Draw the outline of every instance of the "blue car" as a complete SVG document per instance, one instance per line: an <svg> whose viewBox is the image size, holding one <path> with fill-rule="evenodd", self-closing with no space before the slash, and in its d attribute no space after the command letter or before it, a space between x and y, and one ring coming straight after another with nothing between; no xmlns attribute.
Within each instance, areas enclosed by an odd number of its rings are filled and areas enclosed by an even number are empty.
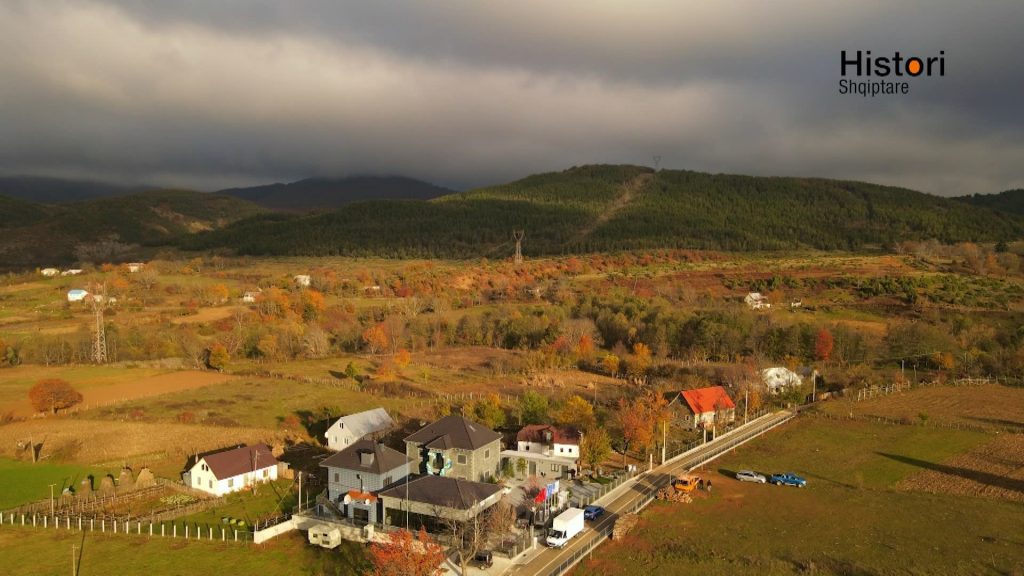
<svg viewBox="0 0 1024 576"><path fill-rule="evenodd" d="M780 474L773 474L768 481L773 484L781 486L783 485L800 487L801 488L806 486L806 480L792 473L782 473Z"/></svg>
<svg viewBox="0 0 1024 576"><path fill-rule="evenodd" d="M604 514L605 510L603 507L591 505L584 508L584 519L589 520L594 520Z"/></svg>

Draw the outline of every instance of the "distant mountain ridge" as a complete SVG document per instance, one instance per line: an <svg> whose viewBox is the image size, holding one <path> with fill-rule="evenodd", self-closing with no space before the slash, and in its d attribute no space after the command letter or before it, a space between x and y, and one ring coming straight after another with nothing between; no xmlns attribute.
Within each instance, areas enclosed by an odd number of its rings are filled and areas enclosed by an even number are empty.
<svg viewBox="0 0 1024 576"><path fill-rule="evenodd" d="M196 249L229 249L253 255L340 255L406 257L504 257L511 253L511 230L526 230L523 249L529 256L634 249L688 248L744 251L794 249L855 250L903 241L934 238L945 242L1010 240L1024 237L1024 219L1017 215L906 189L859 182L810 178L758 177L618 165L593 165L526 177L518 181L447 195L428 201L369 201L352 203L334 212L305 216L253 218L184 239L183 246Z"/></svg>
<svg viewBox="0 0 1024 576"><path fill-rule="evenodd" d="M280 183L244 188L232 188L219 191L219 193L244 199L271 209L290 211L303 211L338 208L353 202L369 200L397 200L401 199L428 200L456 192L455 191L419 180L400 176L352 176L343 178L310 178L287 184Z"/></svg>
<svg viewBox="0 0 1024 576"><path fill-rule="evenodd" d="M966 196L956 198L956 199L976 206L980 206L1007 213L1019 215L1024 215L1024 189L1014 189L995 194L977 194Z"/></svg>

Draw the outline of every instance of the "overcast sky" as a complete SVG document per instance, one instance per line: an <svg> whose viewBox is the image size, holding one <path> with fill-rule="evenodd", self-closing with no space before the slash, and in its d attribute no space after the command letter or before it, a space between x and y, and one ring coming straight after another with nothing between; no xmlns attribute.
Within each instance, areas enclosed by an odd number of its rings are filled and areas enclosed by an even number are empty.
<svg viewBox="0 0 1024 576"><path fill-rule="evenodd" d="M462 189L586 163L650 163L659 154L662 167L766 175L803 175L867 180L947 195L994 192L1024 186L1024 8L1022 0L946 1L602 1L518 0L514 2L388 1L96 1L0 0L0 173L49 175L212 189L321 175L402 174ZM838 94L840 50L932 55L945 50L946 77L913 79L909 96L868 98Z"/></svg>

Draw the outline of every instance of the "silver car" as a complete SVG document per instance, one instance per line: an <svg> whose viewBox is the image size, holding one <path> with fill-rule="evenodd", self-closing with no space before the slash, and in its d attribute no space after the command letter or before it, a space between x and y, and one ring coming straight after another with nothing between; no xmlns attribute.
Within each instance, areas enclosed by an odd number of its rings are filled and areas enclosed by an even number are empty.
<svg viewBox="0 0 1024 576"><path fill-rule="evenodd" d="M746 481L760 483L764 484L768 481L765 476L750 470L742 470L736 473L736 479L742 481Z"/></svg>

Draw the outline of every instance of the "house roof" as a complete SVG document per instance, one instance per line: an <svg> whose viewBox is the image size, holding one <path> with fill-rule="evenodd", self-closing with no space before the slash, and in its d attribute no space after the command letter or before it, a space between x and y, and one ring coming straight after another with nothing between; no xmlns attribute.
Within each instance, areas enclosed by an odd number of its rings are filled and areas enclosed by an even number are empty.
<svg viewBox="0 0 1024 576"><path fill-rule="evenodd" d="M259 444L251 446L244 446L220 451L205 455L200 459L205 461L214 475L219 480L278 465L278 461L273 455L269 447L264 444Z"/></svg>
<svg viewBox="0 0 1024 576"><path fill-rule="evenodd" d="M335 421L330 428L333 430L342 429L351 432L356 438L391 428L395 424L384 408L376 408L344 416Z"/></svg>
<svg viewBox="0 0 1024 576"><path fill-rule="evenodd" d="M525 442L546 443L546 433L550 433L552 438L553 443L572 445L577 445L579 442L579 433L574 429L566 427L559 427L547 424L534 424L525 426L517 434L517 441Z"/></svg>
<svg viewBox="0 0 1024 576"><path fill-rule="evenodd" d="M342 450L321 461L320 467L339 468L349 470L369 472L379 474L396 468L406 464L411 461L406 455L388 447L370 440L359 440ZM372 458L367 457L372 454Z"/></svg>
<svg viewBox="0 0 1024 576"><path fill-rule="evenodd" d="M722 409L735 408L735 405L722 386L718 386L682 391L681 395L688 406L695 414L702 414Z"/></svg>
<svg viewBox="0 0 1024 576"><path fill-rule="evenodd" d="M379 492L380 496L405 499L412 501L462 510L468 510L476 504L491 497L501 490L501 486L461 479L432 475L410 477L409 482L401 482L388 489Z"/></svg>
<svg viewBox="0 0 1024 576"><path fill-rule="evenodd" d="M469 450L475 450L501 438L501 434L477 423L472 422L458 415L449 415L427 426L405 438L405 441L423 445L429 448L443 450L454 448Z"/></svg>

